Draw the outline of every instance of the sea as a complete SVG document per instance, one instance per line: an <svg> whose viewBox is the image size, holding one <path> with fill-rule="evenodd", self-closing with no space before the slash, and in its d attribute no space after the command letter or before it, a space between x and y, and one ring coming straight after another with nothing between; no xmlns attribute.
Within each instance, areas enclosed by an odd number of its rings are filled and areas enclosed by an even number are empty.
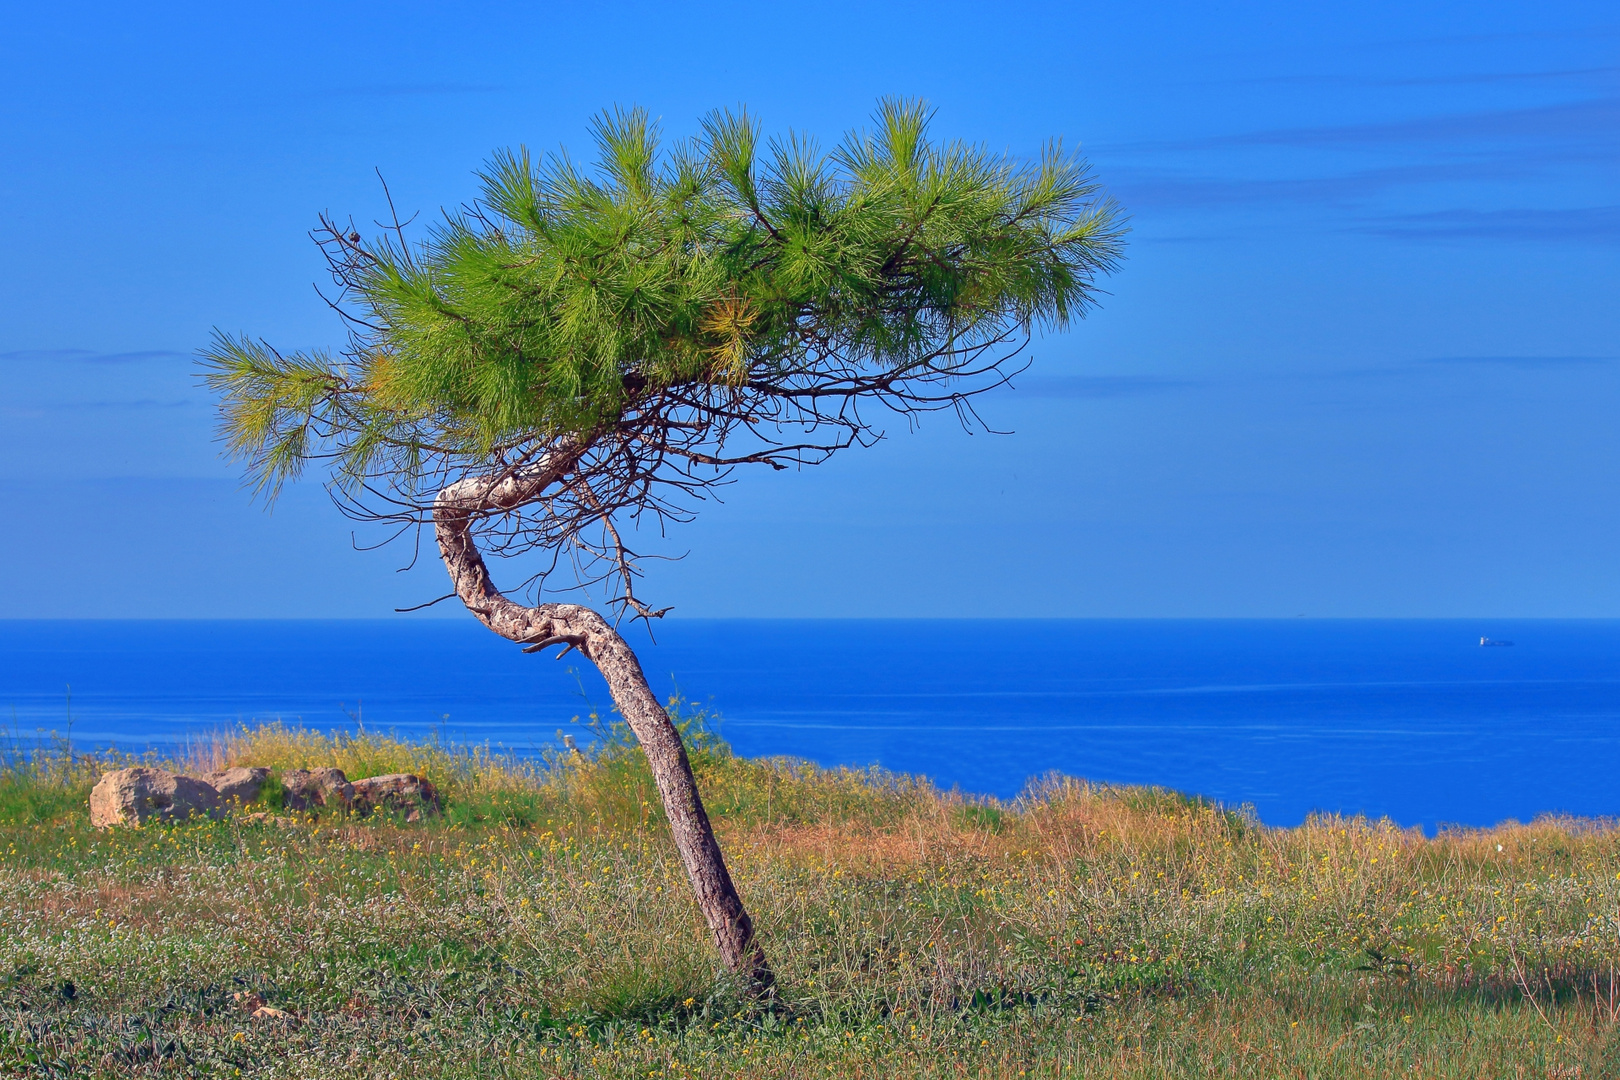
<svg viewBox="0 0 1620 1080"><path fill-rule="evenodd" d="M781 756L925 776L944 788L1010 799L1055 773L1106 783L1156 785L1247 808L1267 824L1296 825L1312 812L1360 814L1433 830L1555 815L1620 816L1620 620L681 620L628 632L658 693L683 697L741 754ZM529 655L466 618L368 621L0 621L0 717L13 751L70 740L75 748L174 753L190 741L242 724L277 720L321 730L372 730L533 755L558 746L565 734L588 743L592 716L611 719L611 703L601 678L578 656Z"/></svg>

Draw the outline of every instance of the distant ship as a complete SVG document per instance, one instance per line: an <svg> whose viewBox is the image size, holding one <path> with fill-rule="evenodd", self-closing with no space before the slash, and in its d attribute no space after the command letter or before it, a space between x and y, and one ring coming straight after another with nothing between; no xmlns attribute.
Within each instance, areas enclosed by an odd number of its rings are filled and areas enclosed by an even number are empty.
<svg viewBox="0 0 1620 1080"><path fill-rule="evenodd" d="M1502 647L1513 646L1515 642L1504 640L1497 640L1482 636L1479 641L1480 647Z"/></svg>

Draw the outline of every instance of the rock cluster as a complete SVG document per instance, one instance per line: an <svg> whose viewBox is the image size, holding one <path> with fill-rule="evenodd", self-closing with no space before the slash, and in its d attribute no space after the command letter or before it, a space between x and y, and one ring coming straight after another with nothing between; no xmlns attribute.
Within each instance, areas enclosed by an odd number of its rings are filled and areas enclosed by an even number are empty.
<svg viewBox="0 0 1620 1080"><path fill-rule="evenodd" d="M295 810L309 810L319 808L351 808L354 801L354 788L340 769L327 767L293 770L283 774L283 808Z"/></svg>
<svg viewBox="0 0 1620 1080"><path fill-rule="evenodd" d="M92 824L97 827L125 824L139 825L151 820L181 821L196 817L220 818L225 812L219 793L211 784L197 778L173 774L157 768L137 767L106 773L90 794L90 811Z"/></svg>
<svg viewBox="0 0 1620 1080"><path fill-rule="evenodd" d="M427 779L411 774L389 774L356 781L352 784L355 809L364 814L376 809L386 809L404 814L407 821L418 821L426 814L437 812L441 807L439 797L433 785Z"/></svg>
<svg viewBox="0 0 1620 1080"><path fill-rule="evenodd" d="M238 767L194 777L149 767L138 767L106 772L90 794L91 824L99 829L118 825L140 825L150 821L182 821L197 817L220 819L230 810L256 803L270 777L270 770L262 767ZM381 808L403 814L407 821L417 821L442 809L437 791L427 779L411 774L392 774L350 782L342 771L334 768L294 769L281 776L282 807L291 810L339 809L365 815Z"/></svg>
<svg viewBox="0 0 1620 1080"><path fill-rule="evenodd" d="M235 767L230 769L205 774L200 778L215 788L224 802L244 806L257 801L271 771L264 767Z"/></svg>

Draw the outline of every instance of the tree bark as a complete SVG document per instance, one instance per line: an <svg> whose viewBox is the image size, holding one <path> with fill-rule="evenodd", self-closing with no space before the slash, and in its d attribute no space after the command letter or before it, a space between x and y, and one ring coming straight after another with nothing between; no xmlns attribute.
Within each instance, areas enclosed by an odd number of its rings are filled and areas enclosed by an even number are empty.
<svg viewBox="0 0 1620 1080"><path fill-rule="evenodd" d="M486 627L514 642L566 641L580 650L603 674L615 703L643 749L658 788L675 841L697 899L727 969L744 978L756 993L770 989L774 976L754 935L753 923L731 879L695 783L688 757L676 728L650 688L638 660L628 644L598 612L576 604L546 604L530 607L509 600L494 586L472 534L472 522L478 514L515 508L538 494L568 471L577 455L561 451L537 467L515 475L466 479L442 489L434 504L434 522L439 549L460 600Z"/></svg>

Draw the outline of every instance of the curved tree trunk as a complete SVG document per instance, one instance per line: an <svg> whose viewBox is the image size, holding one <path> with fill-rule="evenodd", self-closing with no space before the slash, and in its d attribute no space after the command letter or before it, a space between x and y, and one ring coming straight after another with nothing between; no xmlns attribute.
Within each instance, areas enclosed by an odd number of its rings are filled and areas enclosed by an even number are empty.
<svg viewBox="0 0 1620 1080"><path fill-rule="evenodd" d="M516 643L570 643L590 659L605 677L616 706L639 741L655 778L675 841L700 906L728 970L747 979L756 992L770 988L774 977L754 934L752 922L732 882L695 783L689 760L676 728L650 688L634 652L606 620L591 608L569 604L521 605L505 597L493 584L470 530L475 514L514 508L537 495L571 466L573 455L516 476L465 479L442 490L435 503L434 520L439 549L460 600L487 628Z"/></svg>

